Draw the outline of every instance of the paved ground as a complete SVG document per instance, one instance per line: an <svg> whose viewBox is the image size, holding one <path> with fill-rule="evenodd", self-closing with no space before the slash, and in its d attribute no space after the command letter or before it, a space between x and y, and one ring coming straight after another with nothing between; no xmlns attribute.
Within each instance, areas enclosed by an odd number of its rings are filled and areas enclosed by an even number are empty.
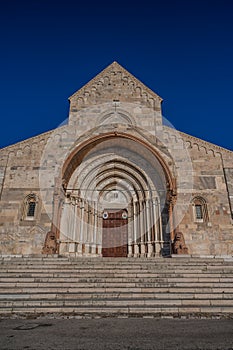
<svg viewBox="0 0 233 350"><path fill-rule="evenodd" d="M20 319L4 319L0 320L0 349L41 349L46 350L53 349L98 350L102 349L121 350L140 350L144 349L173 350L233 350L233 319L214 319L210 320L202 319L145 319L141 318L121 319L114 318L94 319L63 319L41 318L32 320Z"/></svg>

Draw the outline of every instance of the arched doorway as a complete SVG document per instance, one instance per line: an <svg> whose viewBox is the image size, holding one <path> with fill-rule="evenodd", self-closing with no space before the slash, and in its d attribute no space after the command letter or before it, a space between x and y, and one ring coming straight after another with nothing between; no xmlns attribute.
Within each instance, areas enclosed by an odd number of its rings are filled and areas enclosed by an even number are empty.
<svg viewBox="0 0 233 350"><path fill-rule="evenodd" d="M149 257L161 254L165 255L170 253L170 233L171 229L169 221L171 217L170 196L174 183L164 160L151 147L132 136L133 135L117 134L101 135L83 144L71 153L63 167L64 199L60 214L59 227L60 253L90 256L140 256ZM128 217L120 218L123 214Z"/></svg>

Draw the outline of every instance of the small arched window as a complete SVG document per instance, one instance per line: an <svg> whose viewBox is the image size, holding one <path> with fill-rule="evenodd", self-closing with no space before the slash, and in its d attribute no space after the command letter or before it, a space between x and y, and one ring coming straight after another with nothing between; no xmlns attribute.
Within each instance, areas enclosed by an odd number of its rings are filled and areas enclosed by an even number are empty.
<svg viewBox="0 0 233 350"><path fill-rule="evenodd" d="M193 211L194 221L199 223L208 222L208 215L207 204L204 198L200 197L195 197L192 202L193 207Z"/></svg>
<svg viewBox="0 0 233 350"><path fill-rule="evenodd" d="M38 199L36 195L32 193L28 195L27 195L24 200L23 211L23 220L34 220L36 219L37 207L38 203Z"/></svg>
<svg viewBox="0 0 233 350"><path fill-rule="evenodd" d="M27 216L30 217L34 217L35 213L36 202L33 200L31 200L28 204L27 212Z"/></svg>
<svg viewBox="0 0 233 350"><path fill-rule="evenodd" d="M202 205L198 204L195 204L195 216L197 220L199 220L203 219L203 210Z"/></svg>

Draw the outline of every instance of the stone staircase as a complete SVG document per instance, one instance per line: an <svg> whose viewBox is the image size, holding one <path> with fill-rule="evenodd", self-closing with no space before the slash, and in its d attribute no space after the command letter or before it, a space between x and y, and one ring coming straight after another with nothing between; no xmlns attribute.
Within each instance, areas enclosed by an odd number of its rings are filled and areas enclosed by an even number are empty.
<svg viewBox="0 0 233 350"><path fill-rule="evenodd" d="M54 256L15 256L7 257L1 256L0 261L0 317L36 317L40 315L90 317L105 316L154 317L168 316L179 317L183 316L208 317L233 317L233 259L213 258L178 257L166 258L77 258Z"/></svg>

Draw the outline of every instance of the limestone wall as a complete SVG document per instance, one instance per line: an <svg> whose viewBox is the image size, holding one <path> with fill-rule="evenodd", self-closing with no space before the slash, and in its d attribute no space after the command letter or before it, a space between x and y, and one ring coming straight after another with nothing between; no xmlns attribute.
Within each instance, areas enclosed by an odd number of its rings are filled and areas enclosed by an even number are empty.
<svg viewBox="0 0 233 350"><path fill-rule="evenodd" d="M111 134L119 137L124 134L138 140L139 149L140 143L149 145L166 168L176 193L172 193L174 204L173 224L175 229L183 232L186 244L191 254L218 255L233 254L233 228L232 224L233 206L233 153L220 147L162 125L161 98L119 65L115 62L70 97L70 112L68 124L51 131L0 150L0 254L19 254L40 253L47 233L50 229L56 201L58 189L62 189L62 181L61 177L63 166L69 159L70 155L89 140L104 134ZM35 195L36 201L36 211L33 219L25 216L25 198L30 198ZM195 216L195 203L203 203L204 220L198 220ZM146 148L141 152L147 152Z"/></svg>
<svg viewBox="0 0 233 350"><path fill-rule="evenodd" d="M23 254L40 253L44 240L46 232L50 229L51 221L44 209L41 199L39 180L39 175L41 155L44 149L44 145L47 140L49 133L47 133L5 148L1 150L1 164L2 186L0 206L0 254ZM38 202L36 216L33 220L25 220L23 213L24 200L28 195L34 193L38 198Z"/></svg>
<svg viewBox="0 0 233 350"><path fill-rule="evenodd" d="M232 178L232 171L233 153L220 147L188 135L182 134L185 143L188 148L190 156L192 160L193 170L193 180L192 198L199 197L203 198L206 202L206 219L202 222L195 221L195 214L194 201L191 201L189 208L185 214L184 218L178 227L184 234L187 245L191 254L206 255L233 255L233 236L232 213L232 188L233 183Z"/></svg>
<svg viewBox="0 0 233 350"><path fill-rule="evenodd" d="M53 207L53 200L55 180L67 155L79 144L75 141L77 137L75 128L64 126L52 132L46 133L1 150L0 176L1 194L0 211L1 215L0 222L0 233L1 237L0 254L40 253L43 245L46 233L50 230ZM233 187L232 152L180 132L181 139L175 130L165 127L162 140L164 144L158 147L158 141L155 136L151 138L151 142L168 164L172 163L172 156L177 158L175 164L170 165L170 170L176 175L180 167L185 166L186 159L181 155L186 147L191 160L193 181L192 186L185 182L184 178L180 179L182 186L178 194L179 206L176 210L182 213L182 218L177 227L184 235L187 246L191 254L218 255L233 254L233 230L231 214L232 209ZM35 194L39 197L38 210L35 220L23 220L23 208L24 198L31 193ZM208 216L206 222L196 222L192 198L201 197L206 201ZM96 129L95 133L107 132L107 127L103 125ZM44 151L48 144L53 146L42 162ZM91 136L87 132L78 138L80 143ZM42 182L42 187L39 177L42 173L49 182ZM188 208L182 206L182 202L189 202ZM137 133L131 129L132 135ZM51 174L50 179L46 174ZM118 126L121 131L125 130ZM172 155L168 156L169 151Z"/></svg>

